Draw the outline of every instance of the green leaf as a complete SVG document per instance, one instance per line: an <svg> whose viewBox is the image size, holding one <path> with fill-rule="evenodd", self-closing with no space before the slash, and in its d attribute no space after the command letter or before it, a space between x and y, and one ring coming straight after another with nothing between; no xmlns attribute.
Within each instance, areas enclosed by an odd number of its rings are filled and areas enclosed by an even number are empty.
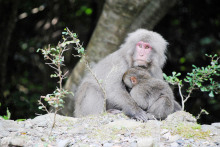
<svg viewBox="0 0 220 147"><path fill-rule="evenodd" d="M192 65L192 67L197 68L195 65Z"/></svg>
<svg viewBox="0 0 220 147"><path fill-rule="evenodd" d="M83 55L84 51L84 48L83 47L79 49L78 52L78 53L82 53Z"/></svg>
<svg viewBox="0 0 220 147"><path fill-rule="evenodd" d="M76 38L77 38L77 34L75 33L73 33L73 37Z"/></svg>
<svg viewBox="0 0 220 147"><path fill-rule="evenodd" d="M185 57L181 57L179 61L181 64L185 63L186 60Z"/></svg>
<svg viewBox="0 0 220 147"><path fill-rule="evenodd" d="M181 74L182 73L177 73L176 77L177 76L180 76Z"/></svg>
<svg viewBox="0 0 220 147"><path fill-rule="evenodd" d="M24 121L27 119L18 119L15 121L19 122Z"/></svg>
<svg viewBox="0 0 220 147"><path fill-rule="evenodd" d="M206 87L202 87L199 89L203 92L208 91Z"/></svg>
<svg viewBox="0 0 220 147"><path fill-rule="evenodd" d="M38 48L36 52L38 52L43 49Z"/></svg>
<svg viewBox="0 0 220 147"><path fill-rule="evenodd" d="M167 75L164 73L163 72L163 76L166 80L167 79Z"/></svg>
<svg viewBox="0 0 220 147"><path fill-rule="evenodd" d="M11 115L11 114L8 108L7 109L7 118L10 119Z"/></svg>
<svg viewBox="0 0 220 147"><path fill-rule="evenodd" d="M198 82L199 83L196 83L199 88L200 86L201 88L202 84Z"/></svg>
<svg viewBox="0 0 220 147"><path fill-rule="evenodd" d="M214 94L212 90L209 94L210 97L214 97Z"/></svg>
<svg viewBox="0 0 220 147"><path fill-rule="evenodd" d="M174 70L172 73L173 77L176 73Z"/></svg>
<svg viewBox="0 0 220 147"><path fill-rule="evenodd" d="M68 32L62 32L62 35L68 35Z"/></svg>
<svg viewBox="0 0 220 147"><path fill-rule="evenodd" d="M93 11L91 8L87 8L85 11L85 12L87 15L91 15Z"/></svg>

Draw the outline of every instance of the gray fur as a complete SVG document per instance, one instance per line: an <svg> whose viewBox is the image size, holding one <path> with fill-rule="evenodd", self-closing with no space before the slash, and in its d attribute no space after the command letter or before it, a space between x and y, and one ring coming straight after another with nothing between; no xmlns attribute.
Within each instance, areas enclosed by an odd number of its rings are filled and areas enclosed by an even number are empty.
<svg viewBox="0 0 220 147"><path fill-rule="evenodd" d="M134 67L136 68L131 68L124 74L123 79L124 84L130 89L130 94L133 99L137 104L139 106L149 114L149 116L152 116L148 118L153 120L153 115L155 118L160 119L164 119L170 114L181 109L179 104L174 100L174 96L172 91L168 84L165 81L151 77L151 76L146 69L139 67ZM132 83L131 81L131 77L135 77L137 81L137 83Z"/></svg>
<svg viewBox="0 0 220 147"><path fill-rule="evenodd" d="M122 82L122 77L125 72L134 65L134 58L136 43L142 41L150 43L155 53L152 58L152 65L149 69L149 72L156 78L163 79L162 72L162 68L165 62L166 58L165 54L166 50L167 43L161 35L155 32L143 29L139 29L134 32L129 34L127 38L125 39L125 43L121 45L119 49L108 56L96 64L94 68L92 69L96 76L103 81L102 85L104 86L107 96L107 109L116 109L121 110L127 115L133 118L146 121L147 117L146 113L137 105L126 90ZM103 93L92 75L88 73L83 80L76 93L75 109L74 116L79 117L89 115L100 114L103 110L103 103L104 98Z"/></svg>

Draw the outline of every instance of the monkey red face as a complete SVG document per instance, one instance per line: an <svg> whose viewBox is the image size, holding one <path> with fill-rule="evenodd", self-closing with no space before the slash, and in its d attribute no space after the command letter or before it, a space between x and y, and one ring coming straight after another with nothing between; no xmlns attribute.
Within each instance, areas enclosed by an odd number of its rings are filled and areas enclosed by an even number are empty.
<svg viewBox="0 0 220 147"><path fill-rule="evenodd" d="M135 63L134 67L135 66L147 66L147 62L148 63L150 59L150 55L152 50L152 48L149 43L143 42L144 41L139 41L136 45L136 50L134 59Z"/></svg>

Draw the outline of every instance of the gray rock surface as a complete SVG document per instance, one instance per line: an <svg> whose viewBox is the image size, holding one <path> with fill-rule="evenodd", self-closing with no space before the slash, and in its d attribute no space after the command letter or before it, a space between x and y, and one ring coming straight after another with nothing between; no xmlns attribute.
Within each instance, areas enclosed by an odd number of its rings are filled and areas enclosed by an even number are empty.
<svg viewBox="0 0 220 147"><path fill-rule="evenodd" d="M53 122L54 114L48 114L40 116L20 122L9 120L4 120L0 118L0 147L15 146L20 146L25 147L36 146L40 147L46 145L49 147L74 147L89 146L98 147L102 146L107 147L150 147L154 146L167 147L177 147L190 145L193 146L209 146L216 147L220 145L220 134L219 123L214 123L211 125L203 125L199 128L194 119L191 115L185 112L176 112L163 121L151 120L144 123L130 119L121 113L115 114L111 114L109 113L101 115L81 118L75 118L56 115L56 124L51 133L51 129ZM187 131L187 127L191 127L191 129ZM195 134L191 134L195 131ZM201 136L202 133L205 136Z"/></svg>

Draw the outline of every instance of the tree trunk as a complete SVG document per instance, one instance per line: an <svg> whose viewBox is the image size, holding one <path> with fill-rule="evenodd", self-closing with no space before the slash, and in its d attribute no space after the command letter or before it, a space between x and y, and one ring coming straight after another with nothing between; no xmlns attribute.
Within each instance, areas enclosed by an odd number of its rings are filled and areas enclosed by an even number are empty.
<svg viewBox="0 0 220 147"><path fill-rule="evenodd" d="M7 65L8 53L8 48L10 41L12 32L13 32L16 23L17 9L19 0L13 1L15 0L1 0L0 3L0 25L0 31L1 29L0 38L1 38L0 43L0 60L1 58L0 67L0 71L1 69L0 76L0 103L4 106L4 93L6 82Z"/></svg>
<svg viewBox="0 0 220 147"><path fill-rule="evenodd" d="M166 14L170 7L174 5L175 0L168 1L168 0L125 0L116 1L114 0L106 0L103 11L100 18L87 47L87 56L88 54L90 64L94 64L109 54L117 50L124 39L128 32L133 31L139 28L144 27L150 29L152 29L162 17ZM75 67L67 81L65 88L68 90L75 92L81 80L85 73L85 67L84 63L79 62ZM73 100L72 102L73 97L69 97L66 101L65 107L61 113L66 115L70 115L73 111Z"/></svg>

